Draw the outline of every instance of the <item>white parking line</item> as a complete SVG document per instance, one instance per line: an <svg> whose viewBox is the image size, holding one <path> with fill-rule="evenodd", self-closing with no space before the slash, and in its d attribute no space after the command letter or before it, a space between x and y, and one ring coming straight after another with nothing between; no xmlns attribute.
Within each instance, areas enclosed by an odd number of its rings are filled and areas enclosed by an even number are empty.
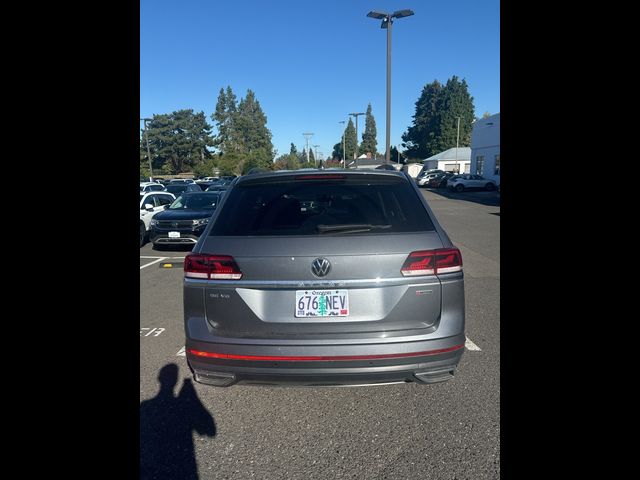
<svg viewBox="0 0 640 480"><path fill-rule="evenodd" d="M480 351L482 350L467 337L466 337L465 346L468 350L475 351Z"/></svg>
<svg viewBox="0 0 640 480"><path fill-rule="evenodd" d="M140 270L149 266L153 264L155 264L165 259L167 257L160 257L160 258L144 265L140 266Z"/></svg>
<svg viewBox="0 0 640 480"><path fill-rule="evenodd" d="M185 349L184 345L178 352L176 355L177 356L186 356Z"/></svg>

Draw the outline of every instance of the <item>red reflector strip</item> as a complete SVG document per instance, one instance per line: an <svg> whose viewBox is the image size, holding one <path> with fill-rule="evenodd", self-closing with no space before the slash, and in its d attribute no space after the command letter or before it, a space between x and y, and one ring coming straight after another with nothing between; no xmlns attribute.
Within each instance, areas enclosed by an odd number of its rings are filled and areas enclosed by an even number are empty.
<svg viewBox="0 0 640 480"><path fill-rule="evenodd" d="M398 358L426 356L450 352L464 348L464 344L448 348L427 351L393 354L365 355L331 356L271 356L241 355L198 351L189 348L188 353L202 357L215 358L233 360L266 361L333 361L356 360L368 360Z"/></svg>

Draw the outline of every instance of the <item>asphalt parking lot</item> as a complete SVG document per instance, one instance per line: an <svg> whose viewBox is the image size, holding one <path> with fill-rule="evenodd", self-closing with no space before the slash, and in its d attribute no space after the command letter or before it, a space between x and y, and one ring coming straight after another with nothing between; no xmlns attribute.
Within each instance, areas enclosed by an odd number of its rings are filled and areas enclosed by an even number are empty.
<svg viewBox="0 0 640 480"><path fill-rule="evenodd" d="M462 252L465 276L467 348L453 381L431 385L406 384L350 388L291 388L244 386L217 388L193 383L183 353L184 337L182 306L182 261L190 247L156 251L148 243L140 249L140 372L141 458L145 472L158 472L156 478L279 478L296 479L319 478L364 478L497 479L500 475L500 309L500 210L497 192L474 192L454 193L422 189L423 193L442 226Z"/></svg>

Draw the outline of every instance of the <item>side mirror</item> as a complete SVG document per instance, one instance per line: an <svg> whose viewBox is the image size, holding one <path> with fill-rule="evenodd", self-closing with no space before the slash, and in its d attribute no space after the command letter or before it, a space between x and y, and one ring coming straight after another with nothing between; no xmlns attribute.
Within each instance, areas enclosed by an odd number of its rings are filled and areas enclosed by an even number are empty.
<svg viewBox="0 0 640 480"><path fill-rule="evenodd" d="M164 210L168 209L170 206L170 204L165 204L163 207Z"/></svg>
<svg viewBox="0 0 640 480"><path fill-rule="evenodd" d="M150 212L154 210L154 206L152 204L148 204L148 203L144 205L145 209Z"/></svg>

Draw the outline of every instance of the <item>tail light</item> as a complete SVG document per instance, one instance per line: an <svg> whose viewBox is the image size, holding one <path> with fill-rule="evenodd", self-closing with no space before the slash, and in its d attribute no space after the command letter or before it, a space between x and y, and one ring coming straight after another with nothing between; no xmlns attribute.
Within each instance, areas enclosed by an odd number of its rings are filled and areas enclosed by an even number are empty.
<svg viewBox="0 0 640 480"><path fill-rule="evenodd" d="M455 248L440 249L412 252L405 261L401 269L402 276L408 276L433 275L462 271L462 258L459 249Z"/></svg>
<svg viewBox="0 0 640 480"><path fill-rule="evenodd" d="M225 279L236 280L242 278L242 273L232 256L197 254L190 254L185 257L184 266L185 277L191 278L212 279Z"/></svg>

